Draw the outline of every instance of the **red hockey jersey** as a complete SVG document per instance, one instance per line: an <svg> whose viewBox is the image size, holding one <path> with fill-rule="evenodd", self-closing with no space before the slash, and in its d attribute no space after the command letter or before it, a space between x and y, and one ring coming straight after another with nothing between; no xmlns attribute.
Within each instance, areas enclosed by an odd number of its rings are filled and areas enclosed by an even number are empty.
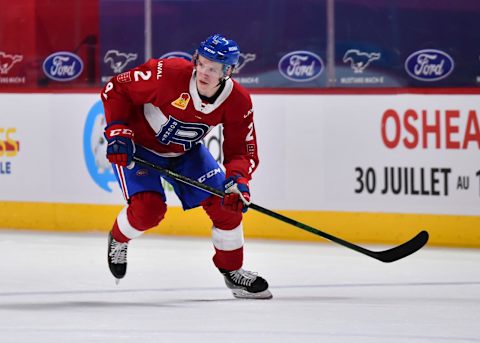
<svg viewBox="0 0 480 343"><path fill-rule="evenodd" d="M202 102L197 90L193 64L181 58L172 58L168 59L151 59L144 64L114 77L106 84L101 93L107 124L116 121L124 122L133 130L135 143L166 157L179 156L190 149L218 124L223 124L224 140L223 144L224 164L227 175L239 174L250 179L259 162L258 158L256 136L253 119L253 112L251 99L248 93L241 85L230 79L226 81L224 89L213 104Z"/></svg>

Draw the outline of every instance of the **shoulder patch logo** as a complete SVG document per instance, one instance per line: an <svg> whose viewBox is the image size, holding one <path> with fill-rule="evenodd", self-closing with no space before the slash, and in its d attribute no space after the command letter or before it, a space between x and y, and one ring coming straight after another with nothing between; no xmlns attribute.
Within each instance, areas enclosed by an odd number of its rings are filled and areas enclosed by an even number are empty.
<svg viewBox="0 0 480 343"><path fill-rule="evenodd" d="M125 72L116 76L117 80L120 83L127 83L132 81L130 72Z"/></svg>
<svg viewBox="0 0 480 343"><path fill-rule="evenodd" d="M182 110L185 110L187 107L190 100L190 96L189 93L182 93L179 98L172 102L171 103L173 106Z"/></svg>

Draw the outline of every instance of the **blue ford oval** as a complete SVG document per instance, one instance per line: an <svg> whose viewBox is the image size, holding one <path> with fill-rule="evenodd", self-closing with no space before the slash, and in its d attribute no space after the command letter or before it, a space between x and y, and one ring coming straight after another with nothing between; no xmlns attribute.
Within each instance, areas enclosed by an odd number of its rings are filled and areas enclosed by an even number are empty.
<svg viewBox="0 0 480 343"><path fill-rule="evenodd" d="M427 82L437 81L445 78L454 70L454 62L451 56L444 51L433 49L423 49L425 50L420 50L413 53L405 60L405 71L413 78L422 81L429 81Z"/></svg>
<svg viewBox="0 0 480 343"><path fill-rule="evenodd" d="M303 82L310 81L318 77L322 73L324 66L322 59L317 55L309 51L293 51L283 56L278 63L278 68L283 77L295 82Z"/></svg>
<svg viewBox="0 0 480 343"><path fill-rule="evenodd" d="M75 79L79 77L83 70L83 63L80 57L73 53L69 52L62 51L51 54L47 57L43 63L43 70L46 76L51 79L57 81L70 81Z"/></svg>

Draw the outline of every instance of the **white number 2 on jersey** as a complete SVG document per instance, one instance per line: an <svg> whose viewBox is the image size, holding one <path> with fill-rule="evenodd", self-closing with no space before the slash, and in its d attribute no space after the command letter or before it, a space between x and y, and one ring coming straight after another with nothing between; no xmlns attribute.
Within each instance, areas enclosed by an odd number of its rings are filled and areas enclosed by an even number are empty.
<svg viewBox="0 0 480 343"><path fill-rule="evenodd" d="M245 141L250 141L254 140L253 132L254 130L254 124L255 123L251 122L248 127L249 129L249 131L246 137Z"/></svg>
<svg viewBox="0 0 480 343"><path fill-rule="evenodd" d="M134 79L135 81L139 81L141 77L142 80L146 80L150 79L151 75L152 75L151 71L144 71L146 72L140 71L134 71Z"/></svg>

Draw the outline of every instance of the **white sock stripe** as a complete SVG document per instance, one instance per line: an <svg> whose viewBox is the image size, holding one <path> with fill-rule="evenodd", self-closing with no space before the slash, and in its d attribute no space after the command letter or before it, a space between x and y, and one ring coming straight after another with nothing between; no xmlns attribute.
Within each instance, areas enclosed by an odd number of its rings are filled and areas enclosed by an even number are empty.
<svg viewBox="0 0 480 343"><path fill-rule="evenodd" d="M243 227L241 222L237 227L231 230L222 230L213 226L212 229L212 240L215 247L220 250L227 251L232 251L240 248L244 246L244 242Z"/></svg>
<svg viewBox="0 0 480 343"><path fill-rule="evenodd" d="M143 231L138 230L133 227L129 222L127 216L127 206L121 210L121 211L117 217L117 223L120 230L123 235L130 239L133 239L138 237L143 234Z"/></svg>

